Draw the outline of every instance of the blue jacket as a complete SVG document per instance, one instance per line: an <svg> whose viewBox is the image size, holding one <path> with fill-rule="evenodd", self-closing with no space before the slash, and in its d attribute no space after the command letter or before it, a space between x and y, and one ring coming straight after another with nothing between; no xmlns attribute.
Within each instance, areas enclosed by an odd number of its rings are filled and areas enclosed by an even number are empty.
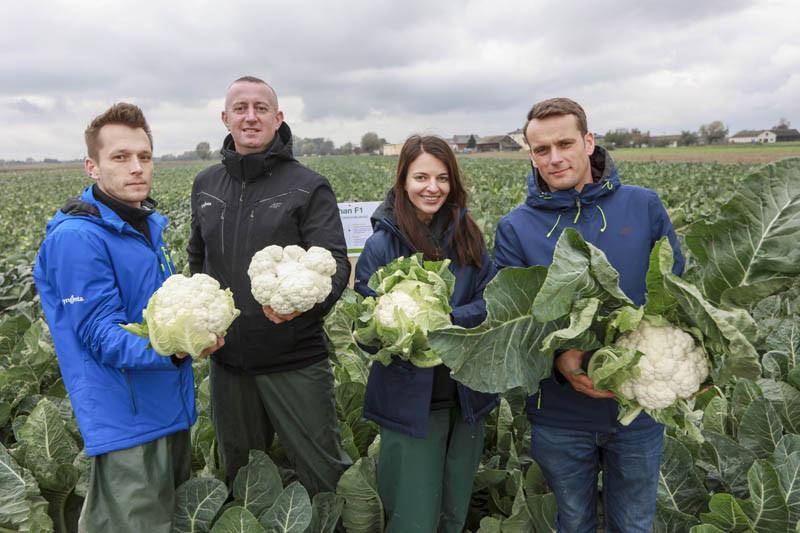
<svg viewBox="0 0 800 533"><path fill-rule="evenodd" d="M37 257L33 273L46 319L50 328L61 371L85 445L86 454L92 456L135 446L190 427L196 419L193 376L190 360L176 366L169 357L161 356L147 346L149 341L122 330L120 323L141 322L143 310L152 294L174 270L161 235L168 221L156 212L148 217L151 240L125 222L112 210L96 200L88 186L78 202L69 203L51 219Z"/></svg>
<svg viewBox="0 0 800 533"><path fill-rule="evenodd" d="M640 187L621 184L613 160L603 148L597 146L591 158L594 183L585 186L580 193L574 190L547 192L535 168L528 178L529 193L526 201L500 220L497 227L494 254L497 267L514 266L550 265L556 243L563 230L570 227L578 230L584 239L604 251L610 262L619 272L621 289L638 305L645 303L646 277L651 249L661 237L667 236L672 247L675 262L673 270L678 276L683 272L684 262L678 241L665 208L654 191ZM539 393L528 399L528 414L532 423L558 427L612 433L621 427L616 420L618 409L615 399L593 399L577 391L554 370L554 376L542 381ZM644 412L633 422L634 426L655 424Z"/></svg>
<svg viewBox="0 0 800 533"><path fill-rule="evenodd" d="M380 363L373 363L370 370L365 397L364 416L385 428L419 438L426 437L433 385L434 368L419 368L406 361L395 358L388 367ZM365 296L376 296L366 284L373 273L400 256L409 256L418 250L406 239L395 224L391 208L391 202L388 198L372 217L374 233L367 241L356 265L355 290ZM487 317L482 292L495 273L493 264L485 250L481 267L459 266L455 260L449 265L456 278L454 291L450 301L454 324L465 327L475 327ZM464 420L471 424L481 420L499 403L498 395L476 392L457 382L459 403Z"/></svg>

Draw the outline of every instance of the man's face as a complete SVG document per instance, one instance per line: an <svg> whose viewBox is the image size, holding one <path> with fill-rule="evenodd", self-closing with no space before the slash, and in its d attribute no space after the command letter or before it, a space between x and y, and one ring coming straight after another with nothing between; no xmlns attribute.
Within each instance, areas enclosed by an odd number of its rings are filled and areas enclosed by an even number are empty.
<svg viewBox="0 0 800 533"><path fill-rule="evenodd" d="M283 113L277 109L277 100L271 89L266 85L260 83L244 82L236 82L230 88L226 96L225 110L221 116L223 122L232 135L237 152L244 155L261 152L270 144L283 121Z"/></svg>
<svg viewBox="0 0 800 533"><path fill-rule="evenodd" d="M100 147L96 159L88 157L85 161L85 168L88 175L97 182L98 187L105 193L123 203L133 207L140 207L142 201L148 197L151 189L153 173L152 148L146 133L142 128L133 128L118 124L111 124L101 127L98 137Z"/></svg>
<svg viewBox="0 0 800 533"><path fill-rule="evenodd" d="M580 193L584 185L592 183L591 171L589 157L594 151L594 139L591 133L582 136L577 124L577 118L571 114L531 120L527 128L526 133L530 149L530 159L547 185L553 190L568 190L574 188Z"/></svg>

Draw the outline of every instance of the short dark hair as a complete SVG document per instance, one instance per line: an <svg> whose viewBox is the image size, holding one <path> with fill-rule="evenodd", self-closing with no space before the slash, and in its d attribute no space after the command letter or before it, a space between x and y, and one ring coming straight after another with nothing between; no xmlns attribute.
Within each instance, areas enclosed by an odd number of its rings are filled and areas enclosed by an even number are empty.
<svg viewBox="0 0 800 533"><path fill-rule="evenodd" d="M245 75L233 81L231 84L232 85L238 82L243 82L258 83L268 85L265 81L257 77L249 75Z"/></svg>
<svg viewBox="0 0 800 533"><path fill-rule="evenodd" d="M533 105L527 115L527 119L523 128L523 134L527 143L527 128L532 120L537 119L543 119L555 116L573 115L576 119L578 127L582 135L588 134L588 127L586 115L584 110L577 102L565 97L557 97L541 101Z"/></svg>
<svg viewBox="0 0 800 533"><path fill-rule="evenodd" d="M153 145L152 134L149 126L142 111L138 106L128 103L123 102L114 104L107 110L93 119L85 131L85 139L88 155L91 159L97 159L101 145L99 138L100 131L104 126L114 124L123 125L135 129L140 128L144 130L147 136L152 150Z"/></svg>
<svg viewBox="0 0 800 533"><path fill-rule="evenodd" d="M254 76L249 75L245 75L234 80L228 87L228 91L230 91L231 87L237 83L242 82L261 84L266 86L271 93L274 100L272 103L275 107L277 112L278 104L278 100L277 93L273 87L268 83L262 79ZM228 104L227 97L227 92L226 95L226 109Z"/></svg>

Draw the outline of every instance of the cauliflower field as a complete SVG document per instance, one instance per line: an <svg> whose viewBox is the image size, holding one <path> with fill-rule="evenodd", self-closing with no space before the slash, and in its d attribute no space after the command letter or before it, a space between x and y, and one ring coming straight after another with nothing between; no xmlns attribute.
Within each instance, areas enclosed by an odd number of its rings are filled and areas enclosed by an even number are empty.
<svg viewBox="0 0 800 533"><path fill-rule="evenodd" d="M739 332L757 352L761 370L753 379L734 378L693 398L691 421L696 431L689 433L670 428L663 452L655 531L735 531L794 532L800 517L800 286L798 280L800 228L800 162L796 160L762 167L700 163L620 162L621 180L658 190L682 239L688 260L686 276L715 304L747 311L758 327ZM88 183L80 167L23 171L0 169L0 192L7 200L0 207L0 530L73 530L86 486L88 472L81 441L62 382L31 277L31 266L47 221L68 196L76 196ZM345 448L355 462L333 494L318 495L312 502L301 486L283 475L284 486L254 486L251 490L272 494L269 505L253 510L234 489L235 504L221 511L226 498L210 417L206 361L195 362L199 419L192 431L193 465L196 475L182 490L177 516L195 519L176 519L177 531L262 531L250 516L293 517L281 531L304 532L330 531L340 513L350 532L381 532L382 509L374 494L377 426L360 418L369 360L354 343L352 329L357 296L348 291L326 321L335 352L336 399ZM530 429L524 413L524 393L512 389L487 421L485 449L475 482L467 527L471 532L554 531L555 501L537 465L530 458ZM462 159L473 215L491 244L497 219L525 198L527 163L520 160ZM396 157L323 157L305 162L329 178L340 202L380 200L392 181ZM189 193L193 177L205 164L156 164L154 197L171 221L165 236L178 270L187 273L185 249L189 230ZM281 476L269 474L289 464L277 441L269 455L253 453L248 468L253 477L281 485ZM766 218L753 205L767 205L772 215ZM714 237L724 233L730 242Z"/></svg>

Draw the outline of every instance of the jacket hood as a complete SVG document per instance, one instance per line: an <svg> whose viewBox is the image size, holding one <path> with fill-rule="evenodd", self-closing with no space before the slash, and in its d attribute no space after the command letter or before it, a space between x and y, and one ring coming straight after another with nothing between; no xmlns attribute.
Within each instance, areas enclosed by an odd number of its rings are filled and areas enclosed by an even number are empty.
<svg viewBox="0 0 800 533"><path fill-rule="evenodd" d="M393 189L390 189L387 193L383 201L376 209L370 217L371 224L374 230L378 229L379 225L383 222L395 226L394 203L395 195Z"/></svg>
<svg viewBox="0 0 800 533"><path fill-rule="evenodd" d="M292 132L287 123L283 122L279 128L273 140L264 151L254 154L243 155L236 152L235 145L232 135L228 134L223 142L221 152L227 172L236 179L243 181L249 181L268 173L278 161L295 161L292 151Z"/></svg>
<svg viewBox="0 0 800 533"><path fill-rule="evenodd" d="M415 250L416 248L403 234L397 225L394 210L395 193L391 188L387 193L384 200L373 213L370 218L371 223L374 231L380 229L384 229L397 237L408 249Z"/></svg>
<svg viewBox="0 0 800 533"><path fill-rule="evenodd" d="M590 165L594 183L586 185L579 194L575 189L549 192L537 169L532 167L532 172L527 176L528 190L528 195L525 202L529 207L550 210L561 210L575 207L578 202L583 205L589 205L594 203L600 198L615 191L621 185L616 165L607 150L599 146L595 146L595 150L590 157Z"/></svg>
<svg viewBox="0 0 800 533"><path fill-rule="evenodd" d="M81 196L67 199L64 205L47 224L46 231L48 235L62 223L75 217L79 217L122 233L126 226L133 230L132 226L123 220L110 208L98 201L94 196L91 184L84 189ZM168 219L154 211L148 218L155 222L160 233L166 226ZM143 203L146 208L154 210L157 203L148 197Z"/></svg>

